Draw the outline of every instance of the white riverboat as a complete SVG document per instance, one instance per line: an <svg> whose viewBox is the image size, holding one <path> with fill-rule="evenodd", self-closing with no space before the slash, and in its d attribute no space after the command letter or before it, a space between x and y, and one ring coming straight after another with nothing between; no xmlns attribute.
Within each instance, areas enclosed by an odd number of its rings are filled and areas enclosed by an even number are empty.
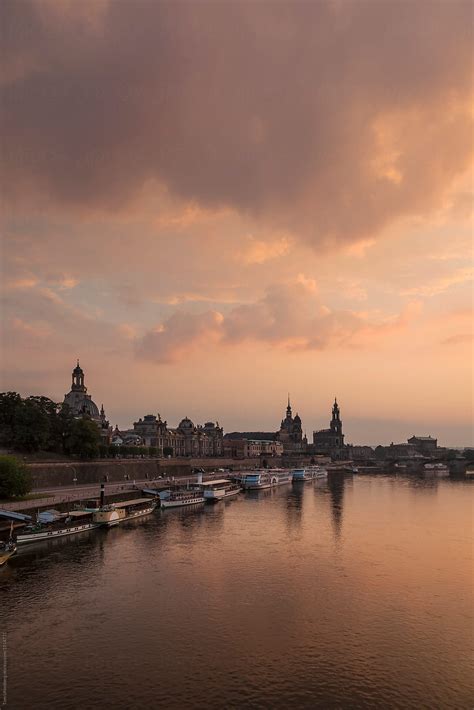
<svg viewBox="0 0 474 710"><path fill-rule="evenodd" d="M114 526L126 521L135 519L149 514L153 512L157 505L157 501L148 497L144 498L133 499L125 501L121 501L103 506L93 513L93 519L96 525L108 527Z"/></svg>
<svg viewBox="0 0 474 710"><path fill-rule="evenodd" d="M326 479L328 474L327 470L317 465L313 465L305 468L294 469L292 472L292 482L302 482L318 480L322 480Z"/></svg>
<svg viewBox="0 0 474 710"><path fill-rule="evenodd" d="M246 490L258 490L275 487L281 485L289 483L292 481L292 470L275 469L273 470L268 470L256 471L242 474L240 481L241 486Z"/></svg>
<svg viewBox="0 0 474 710"><path fill-rule="evenodd" d="M197 484L197 488L203 491L204 501L213 503L235 495L241 492L241 486L227 479L217 479Z"/></svg>
<svg viewBox="0 0 474 710"><path fill-rule="evenodd" d="M181 490L171 490L161 491L159 495L160 501L161 508L170 508L179 507L204 503L204 495L202 490L185 489Z"/></svg>
<svg viewBox="0 0 474 710"><path fill-rule="evenodd" d="M26 544L73 535L98 527L98 524L94 521L92 512L75 510L67 513L56 515L51 521L43 523L38 521L25 527L23 531L17 534L16 539L16 544L21 545Z"/></svg>
<svg viewBox="0 0 474 710"><path fill-rule="evenodd" d="M104 505L92 510L74 510L67 513L59 513L55 511L47 511L39 515L37 522L26 526L23 531L17 534L16 543L20 545L70 536L103 526L108 527L149 514L156 508L156 501L149 498L141 498Z"/></svg>
<svg viewBox="0 0 474 710"><path fill-rule="evenodd" d="M424 465L423 470L424 475L427 476L445 477L449 476L450 472L448 466L442 463L428 463Z"/></svg>

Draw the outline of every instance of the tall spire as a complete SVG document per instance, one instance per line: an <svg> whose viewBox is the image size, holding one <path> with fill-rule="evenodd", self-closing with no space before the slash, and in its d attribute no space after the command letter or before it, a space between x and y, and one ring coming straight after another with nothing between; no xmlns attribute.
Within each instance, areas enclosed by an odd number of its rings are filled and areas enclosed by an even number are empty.
<svg viewBox="0 0 474 710"><path fill-rule="evenodd" d="M290 401L290 395L288 392L288 402L286 412L287 419L292 417L292 413Z"/></svg>

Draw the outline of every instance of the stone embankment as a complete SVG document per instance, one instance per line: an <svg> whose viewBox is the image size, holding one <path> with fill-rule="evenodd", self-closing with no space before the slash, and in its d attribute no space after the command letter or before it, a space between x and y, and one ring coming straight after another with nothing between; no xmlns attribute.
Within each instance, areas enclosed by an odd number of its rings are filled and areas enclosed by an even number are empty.
<svg viewBox="0 0 474 710"><path fill-rule="evenodd" d="M104 481L109 483L139 480L152 480L161 476L185 477L190 476L193 468L202 468L206 471L212 471L222 468L230 468L236 470L259 467L260 459L253 459L237 460L220 458L212 459L157 459L116 459L85 462L77 462L73 461L30 463L26 465L32 474L34 490L56 487L99 483Z"/></svg>

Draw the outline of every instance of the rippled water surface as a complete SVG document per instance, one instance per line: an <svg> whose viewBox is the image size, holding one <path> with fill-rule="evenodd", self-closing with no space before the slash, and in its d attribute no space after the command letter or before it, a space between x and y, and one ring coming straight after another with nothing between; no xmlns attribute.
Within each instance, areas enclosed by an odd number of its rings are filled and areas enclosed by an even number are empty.
<svg viewBox="0 0 474 710"><path fill-rule="evenodd" d="M217 505L155 512L147 518L115 529L92 531L75 538L26 548L0 572L0 611L7 661L7 707L16 708L208 708L473 708L474 697L470 663L472 647L472 487L469 482L434 481L378 476L330 479L327 483L290 485L257 494L247 494Z"/></svg>

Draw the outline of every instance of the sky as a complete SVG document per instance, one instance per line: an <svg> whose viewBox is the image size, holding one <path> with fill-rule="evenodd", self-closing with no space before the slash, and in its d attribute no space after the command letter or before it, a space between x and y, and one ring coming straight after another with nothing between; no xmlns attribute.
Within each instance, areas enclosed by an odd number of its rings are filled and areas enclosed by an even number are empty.
<svg viewBox="0 0 474 710"><path fill-rule="evenodd" d="M59 402L69 389L72 369L79 357L92 399L103 405L112 424L127 427L146 413L159 413L173 427L186 415L196 423L217 419L225 430L278 430L288 393L310 439L313 430L327 426L334 397L339 399L347 443L370 444L404 441L413 434L437 436L441 446L473 445L472 331L473 161L473 5L462 0L263 2L210 2L5 0L0 6L2 68L0 72L2 234L2 390L46 395Z"/></svg>

